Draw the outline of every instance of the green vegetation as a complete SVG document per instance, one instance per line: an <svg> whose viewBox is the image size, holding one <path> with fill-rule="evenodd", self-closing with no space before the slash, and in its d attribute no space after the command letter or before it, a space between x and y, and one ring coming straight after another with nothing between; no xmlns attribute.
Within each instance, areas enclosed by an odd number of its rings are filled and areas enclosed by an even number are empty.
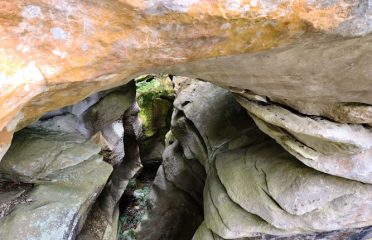
<svg viewBox="0 0 372 240"><path fill-rule="evenodd" d="M138 104L141 109L139 116L143 124L143 133L145 137L150 137L154 135L159 129L166 127L172 111L172 105L175 95L172 83L168 76L147 76L137 80L136 84L137 88L137 100Z"/></svg>
<svg viewBox="0 0 372 240"><path fill-rule="evenodd" d="M119 219L119 240L137 240L136 237L135 230L142 220L144 216L149 205L148 196L150 192L150 187L146 186L136 189L134 188L138 187L135 179L131 179L128 185L129 189L134 190L132 193L133 199L131 203L123 214ZM130 184L133 186L129 186Z"/></svg>

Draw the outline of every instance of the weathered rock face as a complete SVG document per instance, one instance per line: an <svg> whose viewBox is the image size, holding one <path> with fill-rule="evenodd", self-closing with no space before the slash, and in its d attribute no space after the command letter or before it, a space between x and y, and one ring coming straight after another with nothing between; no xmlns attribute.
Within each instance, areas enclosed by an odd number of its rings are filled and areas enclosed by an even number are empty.
<svg viewBox="0 0 372 240"><path fill-rule="evenodd" d="M163 67L202 59L212 59L166 70L176 73L183 73L228 86L249 90L284 101L293 106L306 105L306 112L323 112L317 106L325 100L333 102L325 107L333 107L341 102L371 104L370 64L371 60L371 6L363 0L348 1L344 0L332 1L241 1L235 0L213 1L198 0L188 1L170 1L118 0L87 2L53 1L39 0L25 1L0 1L0 30L2 34L0 53L0 80L1 84L0 101L1 156L5 153L10 144L13 132L38 118L45 112L78 102L95 92L123 84L136 75L151 71L162 71ZM214 58L241 53L247 54L229 58ZM312 108L307 104L314 101L318 103Z"/></svg>
<svg viewBox="0 0 372 240"><path fill-rule="evenodd" d="M95 94L76 104L56 111L49 112L30 127L20 131L14 139L11 149L6 155L0 165L0 177L5 180L26 183L36 183L34 187L27 197L23 194L17 198L18 190L14 191L12 199L1 198L5 205L13 208L12 203L26 203L27 205L16 206L15 210L3 217L0 229L1 239L25 239L31 237L38 239L58 239L65 240L69 239L110 240L116 239L119 210L119 202L128 182L138 171L141 167L137 139L141 133L141 124L138 118L139 108L135 101L136 91L134 82L124 86ZM18 236L16 231L22 224L25 230ZM45 204L47 207L34 210L37 206ZM111 164L103 162L101 157L98 153L105 155L104 160ZM30 219L36 220L37 224L31 223ZM36 201L29 203L28 199ZM93 140L100 145L93 144Z"/></svg>
<svg viewBox="0 0 372 240"><path fill-rule="evenodd" d="M120 163L125 151L121 144L124 128L120 121L121 114L133 104L131 92L121 89L107 90L124 84L140 74L159 72L195 77L218 84L244 97L241 101L260 129L273 138L277 143L259 132L253 122L225 90L213 89L205 83L181 87L172 122L172 131L176 140L164 153L165 160L154 188L159 187L159 194L170 193L168 198L157 198L163 204L170 202L175 214L181 203L190 207L184 211L186 218L193 216L199 224L200 187L205 178L203 174L191 174L192 170L205 168L207 185L204 189L204 222L194 237L203 239L251 237L264 234L313 236L315 231L326 231L370 225L371 142L372 90L371 78L372 12L371 4L364 0L302 1L255 0L247 1L233 0L211 1L202 0L180 1L117 0L99 1L36 0L28 1L0 1L0 159L4 156L10 145L14 132L32 123L45 113L77 102L91 96L82 103L58 112L51 113L33 126L48 132L61 131L61 140L77 131L87 138L94 136L114 154L112 165L125 167ZM68 171L84 164L91 166L83 153L78 160L55 161L53 145L36 138L50 148L48 161L30 158L36 167L25 167L29 162L13 150L14 157L4 159L4 176L28 182L37 179L35 191L46 186L37 181L50 177L68 179ZM118 215L116 203L127 183L127 177L135 174L129 169L128 174L115 180L118 187L108 190L111 201L97 216L106 217L107 223L102 229L108 229ZM16 228L24 219L7 217L0 233L12 238ZM76 204L86 209L84 198L91 192L96 192L104 178L102 172L99 182L82 190L83 197ZM54 238L73 238L81 226L75 222L68 226L78 230ZM90 144L72 148L74 154L84 148L85 154L91 153ZM185 184L185 178L197 186L195 191ZM134 169L139 168L137 156L133 156ZM328 119L311 118L302 114L322 116ZM74 140L59 148L74 146ZM174 214L167 219L171 222L178 216ZM154 213L162 216L166 208ZM241 185L242 179L246 179L249 184ZM12 167L12 161L17 161L17 167ZM127 103L116 106L116 102ZM175 230L169 236L179 233ZM193 161L191 166L185 164Z"/></svg>
<svg viewBox="0 0 372 240"><path fill-rule="evenodd" d="M320 173L303 165L280 147L271 141L252 145L244 149L224 153L216 157L215 165L219 179L229 197L227 201L232 201L239 205L245 211L259 217L254 224L241 221L240 225L230 219L237 220L230 213L223 201L218 202L218 192L213 194L214 189L210 186L210 192L214 205L206 203L205 208L215 207L221 216L221 220L227 227L224 232L224 225L218 225L218 215L206 213L206 225L219 235L225 238L232 238L245 237L264 233L274 235L289 235L294 233L321 232L349 228L367 226L371 224L370 214L371 209L372 186ZM249 232L243 232L247 228Z"/></svg>
<svg viewBox="0 0 372 240"><path fill-rule="evenodd" d="M265 135L260 129L266 132L261 123L265 121L265 126L270 126L270 130L274 128L286 128L279 133L296 132L291 134L295 137L300 136L302 140L313 144L311 149L334 158L343 153L345 161L354 162L352 154L364 151L370 144L370 130L362 126L337 124L328 120L314 119L290 113L281 116L282 111L289 111L276 105L256 101L266 99L252 94L250 100L236 96L245 108L252 114L253 120L246 114L243 108L236 103L230 93L209 83L194 82L180 89L174 103L175 109L172 119L172 132L176 140L165 149L163 164L155 182L154 192L156 196L155 201L162 202L148 213L150 226L156 226L160 233L167 233L167 229L155 221L156 217L162 216L164 221L177 218L165 215L164 206L173 206L173 211L182 211L182 206L200 201L200 185L206 180L203 194L204 214L204 221L194 235L194 239L317 239L324 237L335 238L340 236L359 237L365 239L372 234L368 226L372 224L372 185L352 180L347 176L338 177L327 174L316 165L305 166L299 157L285 146L295 146L287 143L286 138L277 138L278 133L270 131ZM189 195L192 200L177 206L173 201L166 202L169 190ZM143 239L158 239L146 227L146 221L144 227L139 229L141 236L148 236ZM206 179L192 167L195 162L204 167L207 175ZM333 166L331 174L336 175L337 168ZM361 169L354 169L358 173L363 173ZM172 231L177 232L177 223ZM162 188L157 185L163 181ZM162 196L157 189L161 189ZM278 143L269 137L273 137Z"/></svg>
<svg viewBox="0 0 372 240"><path fill-rule="evenodd" d="M119 211L119 202L128 184L129 180L135 176L142 167L139 152L138 139L142 131L140 122L138 118L139 109L137 104L133 103L125 112L122 120L125 134L124 138L125 154L124 158L118 163L115 166L109 182L106 185L102 193L93 207L82 230L77 239L82 240L117 240Z"/></svg>
<svg viewBox="0 0 372 240"><path fill-rule="evenodd" d="M11 148L6 155L0 165L0 176L3 181L20 181L36 184L27 195L28 202L17 206L11 213L0 220L0 239L74 239L81 228L91 206L105 185L112 171L112 166L102 161L102 157L98 154L100 147L84 139L81 135L48 130L40 128L27 128L16 134Z"/></svg>
<svg viewBox="0 0 372 240"><path fill-rule="evenodd" d="M354 239L367 240L372 237L372 232L371 234L372 227L364 227L366 228L354 229L346 229L338 231L334 231L321 233L317 233L301 235L297 235L288 237L283 237L271 235L268 235L257 237L239 238L239 240L298 240L309 239L313 240L336 239ZM193 240L223 240L223 238L212 232L205 226L204 222L198 229L193 238Z"/></svg>
<svg viewBox="0 0 372 240"><path fill-rule="evenodd" d="M227 91L216 87L209 83L198 82L187 87L181 88L174 103L175 109L173 113L171 131L177 140L165 148L163 156L163 163L154 182L153 191L150 197L154 207L147 214L148 220L142 223L138 233L139 239L190 239L201 221L203 214L202 207L205 172L209 165L209 158L224 147L230 139L240 135L245 130L240 128L245 121L252 122L244 111Z"/></svg>
<svg viewBox="0 0 372 240"><path fill-rule="evenodd" d="M43 115L40 120L31 125L48 129L72 133L79 133L87 139L91 139L102 146L103 150L108 150L111 156L108 156L114 166L121 162L124 156L124 151L123 138L124 132L122 120L124 113L135 101L136 92L135 83L131 82L129 84L116 88L94 94L76 104L54 111L49 112Z"/></svg>
<svg viewBox="0 0 372 240"><path fill-rule="evenodd" d="M319 118L311 117L301 116L272 103L259 103L237 96L239 101L251 114L256 123L262 131L271 136L289 152L305 164L320 171L330 174L367 183L372 183L372 130L368 127L362 125L352 124L342 124Z"/></svg>

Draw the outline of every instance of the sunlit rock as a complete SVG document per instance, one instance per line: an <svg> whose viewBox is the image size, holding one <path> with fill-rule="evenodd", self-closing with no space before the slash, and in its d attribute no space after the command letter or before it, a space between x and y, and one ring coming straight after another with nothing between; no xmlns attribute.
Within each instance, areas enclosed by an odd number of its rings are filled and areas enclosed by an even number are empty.
<svg viewBox="0 0 372 240"><path fill-rule="evenodd" d="M92 2L40 1L32 2L16 1L1 1L0 20L1 41L0 54L0 113L0 146L2 155L7 151L14 131L25 126L46 112L75 103L96 92L127 83L131 79L141 74L156 71L164 71L194 76L226 86L248 89L263 95L285 100L292 100L350 102L371 104L369 79L371 58L370 50L371 12L369 5L360 0L352 2L342 0L330 2L324 1L239 1L235 0L213 1L196 0L192 1L170 1L116 0ZM204 59L208 60L184 65L183 63ZM232 58L218 57L236 55ZM182 66L165 68L177 64Z"/></svg>

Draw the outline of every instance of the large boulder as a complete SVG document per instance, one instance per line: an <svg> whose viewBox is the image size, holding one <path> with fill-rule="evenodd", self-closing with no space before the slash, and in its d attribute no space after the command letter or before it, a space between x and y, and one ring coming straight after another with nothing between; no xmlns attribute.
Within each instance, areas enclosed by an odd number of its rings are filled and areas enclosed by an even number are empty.
<svg viewBox="0 0 372 240"><path fill-rule="evenodd" d="M262 143L258 142L244 149L225 152L217 156L215 162L218 177L230 199L247 212L260 218L256 223L243 225L238 229L251 231L242 235L238 230L236 235L219 234L219 228L213 228L213 225L209 225L209 217L205 217L207 226L222 237L227 238L249 237L257 234L288 235L299 233L325 232L327 231L368 226L372 224L371 216L372 208L371 204L372 186L318 172L311 168L307 167L293 157L271 139ZM227 220L230 215L225 211L226 217L221 219L226 225L231 226ZM267 224L277 229L272 230L262 227ZM217 208L222 216L220 208L225 206L221 205ZM220 198L215 195L215 202Z"/></svg>
<svg viewBox="0 0 372 240"><path fill-rule="evenodd" d="M68 240L76 238L77 234L81 230L90 208L102 190L112 171L112 166L102 161L102 156L98 155L100 147L86 140L79 134L66 133L37 128L28 128L16 133L12 146L0 164L0 176L3 181L20 181L34 184L33 188L27 193L27 202L19 205L9 214L0 220L0 239L53 239Z"/></svg>

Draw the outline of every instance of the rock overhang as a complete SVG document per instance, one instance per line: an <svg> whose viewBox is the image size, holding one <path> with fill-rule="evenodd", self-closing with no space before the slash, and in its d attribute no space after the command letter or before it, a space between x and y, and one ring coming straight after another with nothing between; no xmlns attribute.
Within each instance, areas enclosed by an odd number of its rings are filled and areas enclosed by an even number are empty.
<svg viewBox="0 0 372 240"><path fill-rule="evenodd" d="M185 1L152 1L140 0L80 1L76 2L64 1L34 0L29 2L15 1L0 1L0 27L2 32L0 50L0 111L0 135L1 153L5 152L10 143L14 131L27 125L48 111L75 103L96 92L124 84L138 74L153 71L166 71L193 75L223 86L254 90L258 93L287 101L323 101L372 103L369 64L372 60L370 52L371 10L366 1L254 1L240 1L236 0L214 1L197 0ZM295 96L299 88L305 94L302 100ZM327 95L326 91L334 89Z"/></svg>

